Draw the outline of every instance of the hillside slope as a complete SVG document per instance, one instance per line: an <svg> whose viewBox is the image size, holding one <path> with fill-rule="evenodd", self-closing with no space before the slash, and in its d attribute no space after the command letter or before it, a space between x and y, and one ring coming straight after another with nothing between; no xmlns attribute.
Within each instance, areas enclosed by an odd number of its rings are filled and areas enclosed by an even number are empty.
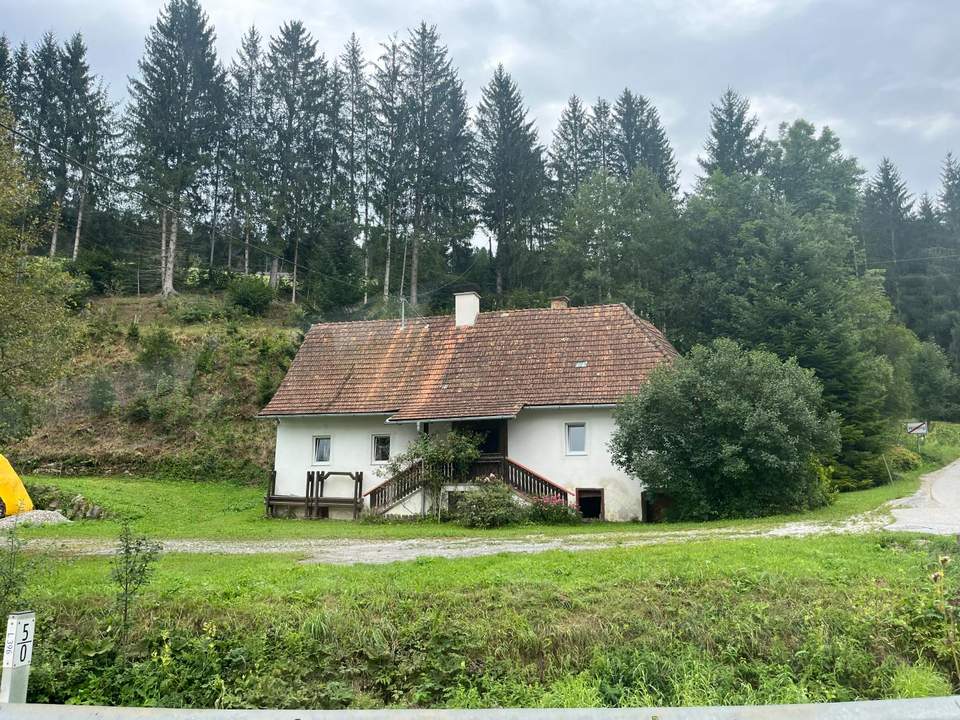
<svg viewBox="0 0 960 720"><path fill-rule="evenodd" d="M32 433L4 450L21 470L72 473L147 473L157 477L197 480L263 481L272 463L273 424L253 417L277 387L302 337L299 314L276 304L264 318L248 318L216 296L182 296L161 305L156 298L108 298L95 301L78 319L78 344L66 375L45 393L45 404L35 409L36 423Z"/></svg>

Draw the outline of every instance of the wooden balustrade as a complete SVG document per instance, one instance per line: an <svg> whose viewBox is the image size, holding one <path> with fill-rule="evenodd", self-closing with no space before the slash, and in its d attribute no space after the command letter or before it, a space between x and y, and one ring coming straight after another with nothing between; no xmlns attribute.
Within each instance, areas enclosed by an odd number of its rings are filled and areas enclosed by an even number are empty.
<svg viewBox="0 0 960 720"><path fill-rule="evenodd" d="M482 457L474 461L464 477L459 482L469 484L485 478L494 474L519 493L529 498L540 497L556 497L568 504L570 497L569 491L528 468L508 458L498 457ZM415 463L366 493L370 499L370 508L375 511L384 511L411 495L423 486L425 479L422 463ZM442 470L451 483L455 483L453 468L448 464Z"/></svg>

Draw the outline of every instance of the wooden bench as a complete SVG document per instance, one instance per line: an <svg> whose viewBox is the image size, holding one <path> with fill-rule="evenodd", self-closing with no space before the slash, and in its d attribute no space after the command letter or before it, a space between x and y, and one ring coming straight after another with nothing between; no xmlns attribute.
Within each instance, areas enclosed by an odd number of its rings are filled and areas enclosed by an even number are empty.
<svg viewBox="0 0 960 720"><path fill-rule="evenodd" d="M267 495L265 496L266 516L277 517L277 508L303 509L305 519L320 519L328 517L330 507L341 507L352 508L353 520L358 518L363 506L363 497L362 488L363 472L329 471L308 471L306 479L306 492L305 496L281 495L276 494L276 471L271 471ZM352 497L338 496L324 496L325 481L332 476L345 476L354 479L354 493Z"/></svg>

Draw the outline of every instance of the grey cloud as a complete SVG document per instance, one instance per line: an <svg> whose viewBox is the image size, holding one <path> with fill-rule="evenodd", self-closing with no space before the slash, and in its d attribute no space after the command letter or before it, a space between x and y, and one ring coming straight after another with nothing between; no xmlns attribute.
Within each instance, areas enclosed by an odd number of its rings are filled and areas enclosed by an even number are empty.
<svg viewBox="0 0 960 720"><path fill-rule="evenodd" d="M520 85L546 145L561 105L574 92L590 103L598 96L612 98L626 85L651 97L660 109L681 162L685 187L692 183L707 126L709 105L728 85L756 99L757 110L773 135L779 122L802 116L834 127L847 147L870 172L884 154L899 164L914 193L937 190L940 163L948 150L960 151L960 55L955 50L955 31L960 25L960 3L950 0L657 0L633 1L465 0L461 2L364 0L319 3L312 0L209 0L204 4L217 28L220 51L229 59L244 29L254 22L268 36L286 19L301 18L329 56L338 54L351 31L356 31L371 58L377 54L378 43L394 32L403 33L422 19L439 26L474 104L495 63L502 60ZM13 39L33 42L48 28L63 37L79 29L87 37L94 69L104 75L118 100L124 96L127 76L135 73L144 37L161 4L142 0L36 0L29 4L13 0L0 0L0 29Z"/></svg>

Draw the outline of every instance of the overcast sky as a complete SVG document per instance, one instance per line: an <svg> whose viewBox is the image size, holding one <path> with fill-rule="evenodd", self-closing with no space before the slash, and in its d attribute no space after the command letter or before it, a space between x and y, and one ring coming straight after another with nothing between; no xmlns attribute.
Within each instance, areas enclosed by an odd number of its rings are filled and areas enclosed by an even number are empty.
<svg viewBox="0 0 960 720"><path fill-rule="evenodd" d="M897 162L914 193L937 192L940 165L948 149L960 154L960 0L645 0L598 2L557 0L207 0L203 3L216 29L221 58L230 59L245 28L254 23L264 35L271 35L284 20L302 19L327 55L337 55L353 30L374 59L380 42L393 32L402 34L422 19L437 25L467 88L472 106L497 63L502 62L519 84L546 145L566 97L574 93L591 102L600 95L612 100L625 85L651 98L659 109L678 157L685 189L693 182L707 127L709 106L728 85L749 96L764 125L774 134L779 123L801 117L833 127L849 151L871 172L884 154ZM86 38L94 71L103 75L116 99L125 99L127 76L135 73L145 36L161 5L158 0L0 0L0 29L14 42L35 42L47 29L64 38L79 29Z"/></svg>

